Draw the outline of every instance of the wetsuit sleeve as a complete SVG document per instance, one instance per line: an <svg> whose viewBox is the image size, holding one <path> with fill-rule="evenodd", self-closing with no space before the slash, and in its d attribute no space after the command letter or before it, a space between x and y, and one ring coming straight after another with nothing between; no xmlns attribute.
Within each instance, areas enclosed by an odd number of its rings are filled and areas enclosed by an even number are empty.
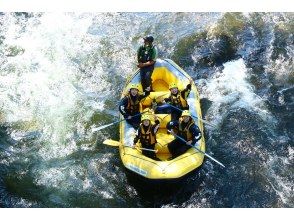
<svg viewBox="0 0 294 220"><path fill-rule="evenodd" d="M126 111L127 104L128 100L127 102L127 97L123 97L125 98L121 99L119 106L119 109L120 113L125 117L123 118L127 118L129 115Z"/></svg>
<svg viewBox="0 0 294 220"><path fill-rule="evenodd" d="M155 120L155 124L153 125L152 130L152 131L154 135L157 131L159 127L160 122L157 118L157 120Z"/></svg>
<svg viewBox="0 0 294 220"><path fill-rule="evenodd" d="M146 97L150 95L150 91L144 91L144 94L139 96L139 101L140 101Z"/></svg>
<svg viewBox="0 0 294 220"><path fill-rule="evenodd" d="M159 123L161 122L157 119L156 121L155 119L155 125L161 124Z"/></svg>
<svg viewBox="0 0 294 220"><path fill-rule="evenodd" d="M137 59L138 63L141 62L141 56L140 58L142 47L143 46L140 46L137 51Z"/></svg>
<svg viewBox="0 0 294 220"><path fill-rule="evenodd" d="M138 139L139 141L141 134L141 133L140 129L141 131L140 126L136 132L136 135L134 139L134 143L133 141L134 145L138 142Z"/></svg>
<svg viewBox="0 0 294 220"><path fill-rule="evenodd" d="M184 98L186 100L190 93L191 89L191 84L188 84L185 89L181 91L181 95L183 99Z"/></svg>
<svg viewBox="0 0 294 220"><path fill-rule="evenodd" d="M193 146L198 140L200 140L202 136L201 137L201 133L197 125L195 125L195 124L191 126L190 129L189 129L192 134L193 138L192 143Z"/></svg>
<svg viewBox="0 0 294 220"><path fill-rule="evenodd" d="M179 123L176 121L171 121L167 123L167 130L170 130L179 126Z"/></svg>
<svg viewBox="0 0 294 220"><path fill-rule="evenodd" d="M169 96L169 97L164 99L164 101L168 103L171 102L171 96Z"/></svg>

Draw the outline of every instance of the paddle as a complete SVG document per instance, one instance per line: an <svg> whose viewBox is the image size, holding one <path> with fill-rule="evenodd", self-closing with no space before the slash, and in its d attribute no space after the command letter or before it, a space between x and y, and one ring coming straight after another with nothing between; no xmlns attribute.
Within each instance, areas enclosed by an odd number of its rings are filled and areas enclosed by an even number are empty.
<svg viewBox="0 0 294 220"><path fill-rule="evenodd" d="M107 139L103 141L103 145L104 144L111 146L115 146L117 147L123 144L121 142L110 139ZM140 147L136 147L136 149L150 151L157 153L158 151L159 150L154 150ZM132 148L134 147L128 146L124 146L127 147Z"/></svg>
<svg viewBox="0 0 294 220"><path fill-rule="evenodd" d="M166 95L170 93L171 92L166 92L166 93L159 95L156 97L155 96L153 100L157 101L155 100Z"/></svg>
<svg viewBox="0 0 294 220"><path fill-rule="evenodd" d="M209 125L213 127L216 127L216 125L210 123L203 119L199 118L196 116L192 115L192 117L196 118L203 122L203 123L207 123L205 124ZM193 79L189 77L184 74L183 74L189 81L192 86ZM184 111L172 105L167 103L167 105L169 105L174 108L181 111ZM180 69L176 67L181 73L182 71L180 67ZM173 66L175 67L174 64Z"/></svg>
<svg viewBox="0 0 294 220"><path fill-rule="evenodd" d="M191 114L191 116L198 119L204 123L213 127L215 127L217 126L213 124L208 122L209 121L203 120L205 119L198 118L198 117ZM166 103L166 105L168 105L175 109L179 110L180 111L185 111L181 109L170 104Z"/></svg>
<svg viewBox="0 0 294 220"><path fill-rule="evenodd" d="M184 140L184 139L170 131L169 129L168 131L177 138L181 140L187 145L192 147L199 151L199 152L203 154L220 165L223 167L225 167L222 163L218 161L206 153L202 151L196 147L195 148L192 144L186 143L188 142Z"/></svg>
<svg viewBox="0 0 294 220"><path fill-rule="evenodd" d="M154 100L156 103L156 99L157 99L164 96L168 94L170 92L166 92L166 93L159 95L156 97L152 98L149 96L147 96L143 99L141 100L143 101L147 98L151 99L153 104Z"/></svg>
<svg viewBox="0 0 294 220"><path fill-rule="evenodd" d="M109 124L100 126L96 128L94 128L93 127L92 132L95 132L101 130L110 126L121 122L127 119L122 119L117 121L116 121ZM137 116L143 113L139 113L137 114L136 114L130 117L132 118Z"/></svg>

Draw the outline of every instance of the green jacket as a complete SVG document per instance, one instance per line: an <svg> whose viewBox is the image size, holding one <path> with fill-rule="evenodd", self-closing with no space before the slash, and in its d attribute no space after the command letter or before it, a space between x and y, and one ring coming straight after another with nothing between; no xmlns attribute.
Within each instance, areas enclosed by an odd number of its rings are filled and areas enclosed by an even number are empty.
<svg viewBox="0 0 294 220"><path fill-rule="evenodd" d="M144 63L152 60L155 61L157 57L157 50L155 46L154 45L151 47L140 46L137 52L137 56L138 62Z"/></svg>

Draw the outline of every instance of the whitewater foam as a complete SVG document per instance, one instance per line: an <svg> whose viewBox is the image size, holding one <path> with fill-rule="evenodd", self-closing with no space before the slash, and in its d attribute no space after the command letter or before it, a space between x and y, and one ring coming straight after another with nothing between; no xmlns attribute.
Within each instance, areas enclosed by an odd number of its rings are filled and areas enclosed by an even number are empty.
<svg viewBox="0 0 294 220"><path fill-rule="evenodd" d="M261 97L255 94L253 86L247 81L247 73L248 69L246 67L243 59L239 59L237 60L228 62L224 64L224 69L221 71L216 73L212 78L208 80L206 86L203 88L204 94L201 95L206 97L212 101L212 105L209 110L208 117L212 119L216 124L219 124L227 113L232 110L237 110L241 108L244 108L257 113L266 121L272 121L274 120L270 114L267 110Z"/></svg>

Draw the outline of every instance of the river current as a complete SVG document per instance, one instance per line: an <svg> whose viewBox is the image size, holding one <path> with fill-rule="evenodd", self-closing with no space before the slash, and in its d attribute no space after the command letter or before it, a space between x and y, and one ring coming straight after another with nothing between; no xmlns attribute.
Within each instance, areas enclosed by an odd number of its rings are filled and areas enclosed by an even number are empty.
<svg viewBox="0 0 294 220"><path fill-rule="evenodd" d="M294 100L294 34L294 13L0 13L0 207L290 207L294 208L294 128L293 124ZM191 75L200 93L203 118L217 125L216 129L205 125L206 152L226 165L225 169L206 158L202 167L176 182L153 184L140 179L125 170L120 160L118 149L101 144L107 137L118 141L119 135L117 124L96 133L91 133L91 129L118 120L118 102L126 80L136 69L136 50L143 42L142 37L153 34L161 59L170 58Z"/></svg>

